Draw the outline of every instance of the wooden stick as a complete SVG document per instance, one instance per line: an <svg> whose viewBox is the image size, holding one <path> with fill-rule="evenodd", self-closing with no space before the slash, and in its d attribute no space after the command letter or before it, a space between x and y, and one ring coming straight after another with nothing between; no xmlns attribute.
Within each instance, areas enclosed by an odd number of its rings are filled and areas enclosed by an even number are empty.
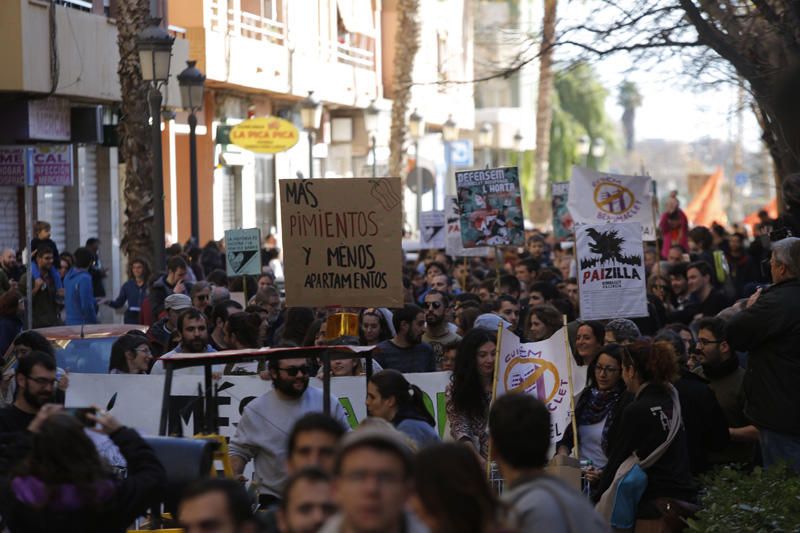
<svg viewBox="0 0 800 533"><path fill-rule="evenodd" d="M571 416L571 421L573 433L573 455L575 458L579 458L578 447L578 435L574 399L574 392L572 370L572 366L573 364L567 329L567 315L562 315L563 320L564 334L567 361L569 388Z"/></svg>
<svg viewBox="0 0 800 533"><path fill-rule="evenodd" d="M501 319L498 324L495 358L492 392L492 397L490 403L490 409L496 398L499 364L502 340L503 321ZM491 480L491 473L492 451L491 439L490 438L486 467L487 480Z"/></svg>

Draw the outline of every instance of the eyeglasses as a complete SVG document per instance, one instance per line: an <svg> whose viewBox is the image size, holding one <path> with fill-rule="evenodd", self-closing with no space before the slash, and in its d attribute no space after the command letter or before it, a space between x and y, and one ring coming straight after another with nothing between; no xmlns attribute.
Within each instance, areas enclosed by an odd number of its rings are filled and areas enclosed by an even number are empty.
<svg viewBox="0 0 800 533"><path fill-rule="evenodd" d="M711 340L700 338L698 338L696 342L697 345L702 346L708 345L719 344L724 341L718 340Z"/></svg>
<svg viewBox="0 0 800 533"><path fill-rule="evenodd" d="M26 380L27 379L34 382L40 386L54 386L59 382L56 380L44 377L30 377L26 376Z"/></svg>
<svg viewBox="0 0 800 533"><path fill-rule="evenodd" d="M426 309L438 309L442 307L442 302L434 301L436 302L424 302L424 305Z"/></svg>
<svg viewBox="0 0 800 533"><path fill-rule="evenodd" d="M135 352L148 355L152 355L151 349L147 346L141 346L137 348L136 347Z"/></svg>
<svg viewBox="0 0 800 533"><path fill-rule="evenodd" d="M619 367L598 365L594 368L596 372L602 374L613 374L619 371Z"/></svg>
<svg viewBox="0 0 800 533"><path fill-rule="evenodd" d="M310 372L310 369L308 365L301 365L299 366L294 366L283 368L279 368L279 372L280 371L286 372L287 375L291 377L296 377L301 371L304 375L308 376Z"/></svg>

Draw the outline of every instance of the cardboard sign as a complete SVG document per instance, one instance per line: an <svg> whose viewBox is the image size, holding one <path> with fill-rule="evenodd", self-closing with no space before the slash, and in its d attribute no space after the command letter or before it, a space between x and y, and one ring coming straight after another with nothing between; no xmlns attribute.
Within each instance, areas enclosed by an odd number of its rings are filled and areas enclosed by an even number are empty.
<svg viewBox="0 0 800 533"><path fill-rule="evenodd" d="M342 179L280 180L281 216L284 249L286 302L288 306L309 306L394 307L403 305L402 266L402 194L400 178L352 178Z"/></svg>
<svg viewBox="0 0 800 533"><path fill-rule="evenodd" d="M641 225L637 223L609 224L578 227L576 231L579 291L580 301L580 317L585 320L647 316L646 279Z"/></svg>
<svg viewBox="0 0 800 533"><path fill-rule="evenodd" d="M112 395L117 394L115 405L111 412L121 423L134 428L143 434L156 435L158 431L164 382L164 375L70 374L70 386L66 395L66 406L107 405ZM243 409L247 402L271 390L272 384L255 376L223 376L218 382L220 390L217 402L221 435L229 437L233 435ZM200 429L203 400L197 401L198 385L204 386L204 376L183 374L179 372L173 376L170 419L174 420L181 415L184 436L196 434ZM356 427L367 415L364 400L366 396L366 377L335 377L331 379L331 393L340 403L347 413L351 427ZM445 391L450 379L450 372L429 373L404 375L410 383L418 385L425 394L424 401L433 414L439 434L443 435L446 423ZM317 379L310 379L310 386L322 389L322 382Z"/></svg>
<svg viewBox="0 0 800 533"><path fill-rule="evenodd" d="M645 176L632 176L604 173L574 165L568 195L568 207L575 224L594 224L636 222L642 226L642 236L644 240L652 241L656 239L652 200L652 178Z"/></svg>
<svg viewBox="0 0 800 533"><path fill-rule="evenodd" d="M455 172L461 220L462 243L465 248L471 248L483 246L524 246L524 222L517 168L513 167Z"/></svg>
<svg viewBox="0 0 800 533"><path fill-rule="evenodd" d="M522 393L534 395L547 406L551 414L550 443L554 444L561 440L571 420L572 403L570 399L570 390L574 399L583 389L586 382L587 366L578 366L571 353L566 337L567 333L566 328L562 327L548 339L539 342L521 343L519 338L508 330L503 329L499 341L499 358L495 375L495 399L507 393Z"/></svg>
<svg viewBox="0 0 800 533"><path fill-rule="evenodd" d="M422 248L435 249L444 249L446 246L446 237L445 216L444 211L429 211L420 213L420 243Z"/></svg>
<svg viewBox="0 0 800 533"><path fill-rule="evenodd" d="M226 230L225 236L227 276L260 275L262 270L261 257L261 236L259 228L252 228L248 229Z"/></svg>
<svg viewBox="0 0 800 533"><path fill-rule="evenodd" d="M299 141L299 133L296 127L289 121L276 117L258 117L243 122L230 129L230 141L237 146L256 153L277 153L286 151L293 147Z"/></svg>
<svg viewBox="0 0 800 533"><path fill-rule="evenodd" d="M561 241L571 239L573 230L573 220L568 208L569 182L557 182L552 184L551 194L553 235L557 241Z"/></svg>
<svg viewBox="0 0 800 533"><path fill-rule="evenodd" d="M446 254L452 257L487 257L492 250L488 247L468 248L464 248L462 241L461 222L460 210L456 196L447 196L445 200L446 244Z"/></svg>

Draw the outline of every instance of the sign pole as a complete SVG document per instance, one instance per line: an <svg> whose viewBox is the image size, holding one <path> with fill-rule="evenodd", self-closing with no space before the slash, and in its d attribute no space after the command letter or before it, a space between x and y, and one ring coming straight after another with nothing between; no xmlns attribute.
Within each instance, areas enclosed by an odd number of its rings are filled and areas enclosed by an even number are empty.
<svg viewBox="0 0 800 533"><path fill-rule="evenodd" d="M502 338L503 322L501 319L498 323L498 327L496 341L496 346L494 370L492 390L492 398L490 403L490 407L494 402L496 397L499 363L501 351ZM492 447L490 438L488 453L486 461L486 470L487 480L491 480Z"/></svg>
<svg viewBox="0 0 800 533"><path fill-rule="evenodd" d="M567 316L562 314L563 321L565 345L566 349L565 353L567 357L567 362L570 400L571 422L573 433L573 455L576 459L579 457L578 444L578 433L575 413L574 396L574 391L572 371L573 364L567 329Z"/></svg>
<svg viewBox="0 0 800 533"><path fill-rule="evenodd" d="M33 300L33 295L32 290L33 285L32 272L32 254L31 245L33 237L32 233L33 229L33 201L32 197L33 193L33 186L27 178L24 188L24 196L26 219L26 261L27 267L25 284L26 282L26 327L32 330ZM29 179L32 169L28 166L27 170Z"/></svg>

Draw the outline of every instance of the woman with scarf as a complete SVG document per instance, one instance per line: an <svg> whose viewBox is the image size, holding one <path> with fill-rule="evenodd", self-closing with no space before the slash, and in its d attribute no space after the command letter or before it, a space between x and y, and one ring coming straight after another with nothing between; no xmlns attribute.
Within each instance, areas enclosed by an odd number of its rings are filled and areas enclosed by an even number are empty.
<svg viewBox="0 0 800 533"><path fill-rule="evenodd" d="M371 376L368 382L366 402L367 411L370 416L381 418L391 423L408 438L415 443L418 449L441 442L434 428L435 424L434 418L428 411L424 403L422 390L417 386L410 384L400 372L393 370L383 370Z"/></svg>
<svg viewBox="0 0 800 533"><path fill-rule="evenodd" d="M617 344L609 344L602 347L589 368L588 379L589 383L580 395L575 408L578 433L579 459L591 461L591 466L586 469L586 477L591 482L596 481L607 463L607 449L609 429L630 400L630 395L626 394L626 387L621 375L624 347ZM573 436L572 425L568 425L563 438L558 444L557 453L561 455L570 455L573 445Z"/></svg>

